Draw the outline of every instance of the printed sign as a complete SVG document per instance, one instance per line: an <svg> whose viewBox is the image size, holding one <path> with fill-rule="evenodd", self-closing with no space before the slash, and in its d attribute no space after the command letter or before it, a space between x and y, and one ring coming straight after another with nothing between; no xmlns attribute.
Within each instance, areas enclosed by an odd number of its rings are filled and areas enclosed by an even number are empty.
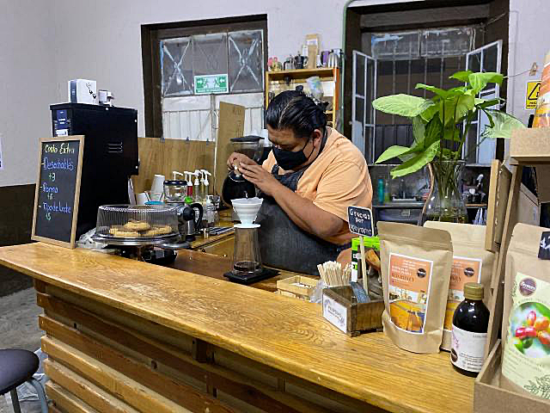
<svg viewBox="0 0 550 413"><path fill-rule="evenodd" d="M455 311L458 306L464 299L464 286L466 283L473 282L479 283L481 279L482 260L478 259L455 256L454 255L453 260L446 312L444 324L444 329L452 332L452 321Z"/></svg>
<svg viewBox="0 0 550 413"><path fill-rule="evenodd" d="M371 237L375 235L375 231L373 227L373 219L372 210L368 208L350 206L348 209L348 219L350 232L351 232L357 235Z"/></svg>
<svg viewBox="0 0 550 413"><path fill-rule="evenodd" d="M537 99L538 101L538 96L540 91L541 81L533 81L527 82L526 94L526 98L525 109L528 110L536 109Z"/></svg>
<svg viewBox="0 0 550 413"><path fill-rule="evenodd" d="M347 311L346 307L327 296L323 294L323 317L332 324L345 333L347 333Z"/></svg>
<svg viewBox="0 0 550 413"><path fill-rule="evenodd" d="M409 333L424 333L425 316L428 310L428 293L430 289L433 262L426 260L394 253L390 253L388 273L389 273L388 290L391 322L397 327Z"/></svg>
<svg viewBox="0 0 550 413"><path fill-rule="evenodd" d="M38 176L35 193L35 200L32 231L32 239L67 247L74 248L75 244L82 164L84 145L84 136L71 136L66 138L55 138L41 139L40 144Z"/></svg>
<svg viewBox="0 0 550 413"><path fill-rule="evenodd" d="M209 94L224 93L228 93L228 74L220 74L218 75L203 75L194 77L194 90L195 94Z"/></svg>

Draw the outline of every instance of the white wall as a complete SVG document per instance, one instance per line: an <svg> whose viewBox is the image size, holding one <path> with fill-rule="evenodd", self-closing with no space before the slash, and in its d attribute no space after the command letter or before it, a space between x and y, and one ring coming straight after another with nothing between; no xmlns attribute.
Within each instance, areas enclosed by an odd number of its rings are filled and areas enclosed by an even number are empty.
<svg viewBox="0 0 550 413"><path fill-rule="evenodd" d="M3 156L4 169L0 171L0 187L34 183L36 178L38 138L51 136L49 104L56 100L54 57L54 23L50 4L46 1L20 0L0 0L0 131Z"/></svg>
<svg viewBox="0 0 550 413"><path fill-rule="evenodd" d="M342 14L345 0L156 0L96 0L92 2L81 0L0 0L0 127L5 167L0 173L0 186L34 183L36 174L37 138L51 135L49 104L66 100L66 80L82 77L96 79L99 87L113 90L118 106L133 107L139 109L139 135L144 136L144 106L142 72L140 26L144 24L183 21L260 14L268 14L268 55L282 58L291 53L296 53L307 33L320 33L323 48L341 48ZM545 11L547 0L511 0L509 73L513 74L528 70L534 60L542 67L545 53L550 49L550 43L545 42L550 32ZM531 113L523 109L527 74L510 79L508 91L508 110L523 120ZM390 0L363 0L353 4L362 5L393 2Z"/></svg>
<svg viewBox="0 0 550 413"><path fill-rule="evenodd" d="M508 62L508 72L511 77L508 81L507 106L507 111L527 123L530 114L534 113L534 110L525 110L526 81L540 80L545 56L550 50L550 26L548 22L549 15L548 8L549 4L548 0L510 0L510 27L509 34L510 50ZM532 78L527 72L535 61L538 65L540 71Z"/></svg>
<svg viewBox="0 0 550 413"><path fill-rule="evenodd" d="M246 15L268 14L268 55L283 58L291 53L296 54L304 40L307 33L320 33L322 48L338 48L341 43L342 11L346 0L263 0L259 1L243 0L222 1L218 0L183 1L179 0L140 1L124 0L111 1L103 0L89 2L70 0L55 0L56 26L56 83L61 86L69 79L80 77L98 80L98 88L107 88L115 94L115 105L139 109L139 135L144 135L144 105L142 71L140 26L144 24L185 21Z"/></svg>

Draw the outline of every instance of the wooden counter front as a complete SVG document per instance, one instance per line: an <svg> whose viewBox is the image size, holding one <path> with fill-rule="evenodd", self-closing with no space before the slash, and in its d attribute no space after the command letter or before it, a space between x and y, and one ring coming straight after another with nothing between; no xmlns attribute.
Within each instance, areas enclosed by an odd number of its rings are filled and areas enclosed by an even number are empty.
<svg viewBox="0 0 550 413"><path fill-rule="evenodd" d="M382 333L373 333L351 338L340 332L322 318L320 306L264 291L182 271L78 249L73 250L38 243L0 248L0 263L29 275L37 281L38 303L46 310L39 323L47 333L43 341L43 350L51 356L45 370L54 378L48 392L57 395L56 408L66 411L61 404L71 405L81 403L91 411L312 411L347 411L375 412L383 410L399 412L472 412L474 380L454 372L447 353L420 355L400 350Z"/></svg>

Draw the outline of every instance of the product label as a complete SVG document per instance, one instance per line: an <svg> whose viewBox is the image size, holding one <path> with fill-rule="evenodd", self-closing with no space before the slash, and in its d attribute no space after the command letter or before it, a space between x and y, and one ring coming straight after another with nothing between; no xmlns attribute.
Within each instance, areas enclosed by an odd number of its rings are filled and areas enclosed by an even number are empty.
<svg viewBox="0 0 550 413"><path fill-rule="evenodd" d="M453 328L452 323L454 313L459 304L464 300L464 284L471 282L480 282L481 278L482 259L476 259L454 256L453 260L446 312L444 324L444 329L450 332Z"/></svg>
<svg viewBox="0 0 550 413"><path fill-rule="evenodd" d="M332 324L345 333L347 333L347 309L342 305L331 298L323 294L323 317L327 320Z"/></svg>
<svg viewBox="0 0 550 413"><path fill-rule="evenodd" d="M424 333L425 316L428 310L429 301L428 296L430 288L433 265L433 261L425 260L394 253L390 253L388 275L389 273L388 288L389 302L391 322L397 327L409 333Z"/></svg>
<svg viewBox="0 0 550 413"><path fill-rule="evenodd" d="M481 371L484 361L484 350L487 338L487 333L474 333L459 328L454 325L452 327L452 339L451 362L456 366L467 371L477 373Z"/></svg>
<svg viewBox="0 0 550 413"><path fill-rule="evenodd" d="M512 293L513 304L510 312L508 332L504 350L502 372L507 379L536 396L550 400L550 283L518 272L516 275Z"/></svg>

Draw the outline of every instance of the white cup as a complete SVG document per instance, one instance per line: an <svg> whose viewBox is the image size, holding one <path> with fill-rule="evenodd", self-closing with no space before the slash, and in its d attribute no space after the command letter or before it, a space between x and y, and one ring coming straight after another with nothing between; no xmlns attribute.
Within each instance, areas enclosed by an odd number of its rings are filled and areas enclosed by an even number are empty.
<svg viewBox="0 0 550 413"><path fill-rule="evenodd" d="M145 205L146 202L149 201L148 197L146 193L139 193L137 194L136 195L136 204L139 205Z"/></svg>
<svg viewBox="0 0 550 413"><path fill-rule="evenodd" d="M156 174L153 179L152 186L150 192L153 194L163 193L164 189L163 185L164 187L165 176L163 175Z"/></svg>

